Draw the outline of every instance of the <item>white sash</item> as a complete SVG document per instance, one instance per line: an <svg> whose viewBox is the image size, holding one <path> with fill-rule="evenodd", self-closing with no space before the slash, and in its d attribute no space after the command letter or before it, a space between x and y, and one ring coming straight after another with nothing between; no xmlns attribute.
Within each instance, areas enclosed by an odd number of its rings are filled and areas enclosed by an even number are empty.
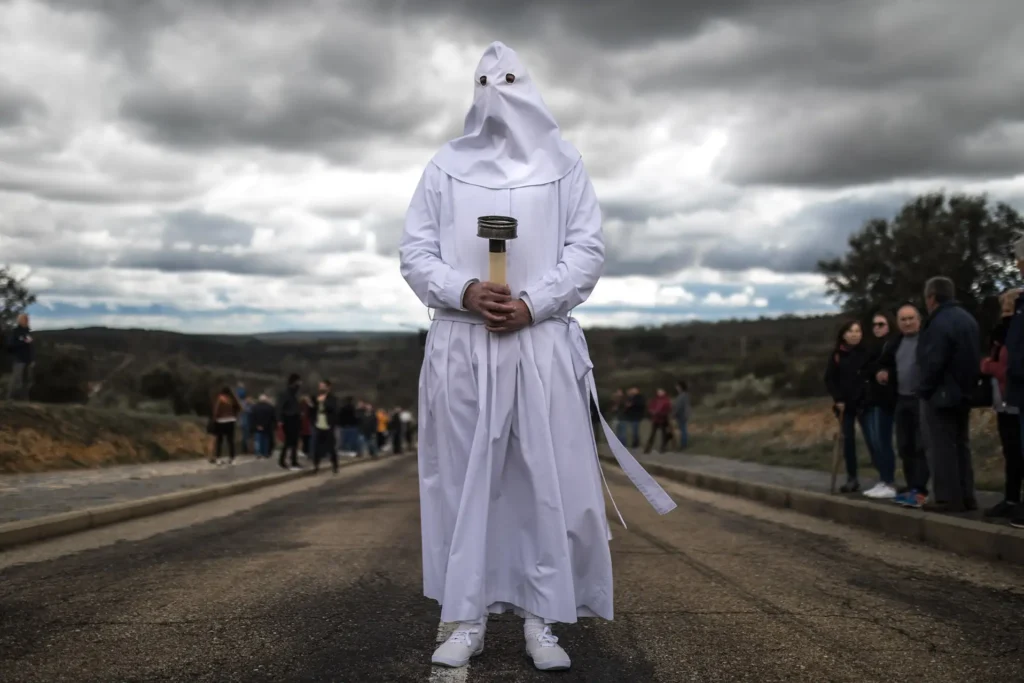
<svg viewBox="0 0 1024 683"><path fill-rule="evenodd" d="M641 465L618 439L598 408L598 413L602 428L611 451L622 470L658 513L663 515L678 507L675 503L649 473ZM573 316L569 320L569 327L573 359L577 379L586 379L589 393L597 406L597 390L593 370L593 365L583 331L577 320ZM613 498L602 468L601 472L605 487L622 524L626 527L624 520Z"/></svg>

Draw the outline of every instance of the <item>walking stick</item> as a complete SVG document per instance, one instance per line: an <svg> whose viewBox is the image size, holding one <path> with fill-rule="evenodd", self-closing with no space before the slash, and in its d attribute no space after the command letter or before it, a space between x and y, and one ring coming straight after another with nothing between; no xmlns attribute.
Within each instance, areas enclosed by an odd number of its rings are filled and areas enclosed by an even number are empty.
<svg viewBox="0 0 1024 683"><path fill-rule="evenodd" d="M830 493L835 495L837 478L840 465L840 447L842 439L842 426L844 410L839 410L837 417L837 429L834 437L833 452L831 475Z"/></svg>

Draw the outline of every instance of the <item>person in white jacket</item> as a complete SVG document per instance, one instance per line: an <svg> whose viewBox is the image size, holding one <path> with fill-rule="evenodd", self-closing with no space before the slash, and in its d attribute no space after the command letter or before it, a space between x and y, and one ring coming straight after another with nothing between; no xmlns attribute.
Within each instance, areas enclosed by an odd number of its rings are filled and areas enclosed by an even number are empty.
<svg viewBox="0 0 1024 683"><path fill-rule="evenodd" d="M462 136L446 144L426 167L411 202L400 247L401 272L417 297L433 311L419 383L419 465L425 595L442 604L441 621L459 625L433 655L435 665L462 666L483 650L487 615L512 611L525 618L526 648L539 670L568 669L571 661L550 629L551 623L574 623L580 617L613 618L613 581L601 473L590 416L589 397L596 393L585 339L570 311L587 299L602 273L605 255L598 201L577 150L565 140L515 52L498 41L487 48L474 74L475 95ZM477 237L477 218L486 215L505 215L518 219L518 237L507 245L507 286L488 282L488 241ZM626 472L661 513L676 505L616 440L602 418L606 434Z"/></svg>

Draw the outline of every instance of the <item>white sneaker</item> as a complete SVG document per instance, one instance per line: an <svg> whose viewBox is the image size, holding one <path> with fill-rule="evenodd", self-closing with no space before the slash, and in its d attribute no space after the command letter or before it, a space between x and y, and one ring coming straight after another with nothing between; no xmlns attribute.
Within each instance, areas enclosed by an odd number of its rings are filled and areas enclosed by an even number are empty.
<svg viewBox="0 0 1024 683"><path fill-rule="evenodd" d="M879 482L871 488L864 491L862 493L865 497L874 498L879 491L883 484Z"/></svg>
<svg viewBox="0 0 1024 683"><path fill-rule="evenodd" d="M478 625L460 624L447 640L436 649L431 660L433 664L456 668L466 666L471 658L477 656L483 652L484 644L484 628Z"/></svg>
<svg viewBox="0 0 1024 683"><path fill-rule="evenodd" d="M536 668L543 671L566 670L570 668L571 660L563 648L558 645L558 638L553 635L549 626L545 625L541 630L528 633L526 637L526 647L528 655L532 658Z"/></svg>
<svg viewBox="0 0 1024 683"><path fill-rule="evenodd" d="M897 496L897 492L895 488L887 484L880 483L870 491L865 493L868 497L876 499L892 499Z"/></svg>

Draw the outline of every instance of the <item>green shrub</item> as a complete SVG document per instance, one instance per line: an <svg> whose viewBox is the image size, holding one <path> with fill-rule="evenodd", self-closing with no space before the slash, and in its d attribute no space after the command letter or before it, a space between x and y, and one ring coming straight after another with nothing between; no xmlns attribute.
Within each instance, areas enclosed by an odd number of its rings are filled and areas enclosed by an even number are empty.
<svg viewBox="0 0 1024 683"><path fill-rule="evenodd" d="M824 396L826 392L823 377L823 371L813 364L806 364L802 367L795 365L783 376L776 378L776 390L783 396L790 398L815 398Z"/></svg>
<svg viewBox="0 0 1024 683"><path fill-rule="evenodd" d="M88 399L88 384L90 372L90 363L87 355L80 352L49 348L37 357L34 370L34 381L30 396L33 401L48 403L85 403Z"/></svg>
<svg viewBox="0 0 1024 683"><path fill-rule="evenodd" d="M746 377L719 383L715 392L704 397L702 405L708 408L718 408L747 406L761 404L772 396L773 386L772 380L767 378L761 379L748 374Z"/></svg>
<svg viewBox="0 0 1024 683"><path fill-rule="evenodd" d="M741 359L734 369L734 378L742 378L751 375L756 378L768 378L785 375L789 369L789 365L782 353L756 353Z"/></svg>

